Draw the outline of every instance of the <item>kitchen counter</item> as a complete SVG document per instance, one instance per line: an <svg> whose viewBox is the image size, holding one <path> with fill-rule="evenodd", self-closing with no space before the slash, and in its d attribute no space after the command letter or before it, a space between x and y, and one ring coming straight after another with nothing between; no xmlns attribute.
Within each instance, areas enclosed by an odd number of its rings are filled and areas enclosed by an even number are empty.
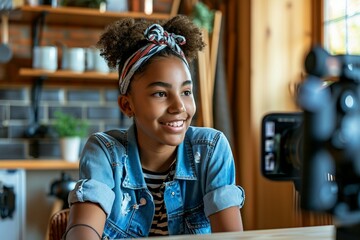
<svg viewBox="0 0 360 240"><path fill-rule="evenodd" d="M77 162L69 162L59 159L47 160L49 159L32 159L30 160L24 159L22 160L0 160L0 169L15 169L36 170L74 170L78 169L79 163Z"/></svg>

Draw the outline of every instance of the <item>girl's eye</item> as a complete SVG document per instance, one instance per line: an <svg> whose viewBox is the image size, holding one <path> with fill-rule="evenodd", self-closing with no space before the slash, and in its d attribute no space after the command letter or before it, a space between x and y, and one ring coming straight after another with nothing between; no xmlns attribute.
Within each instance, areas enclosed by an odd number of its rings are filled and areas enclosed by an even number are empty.
<svg viewBox="0 0 360 240"><path fill-rule="evenodd" d="M185 91L184 90L184 94L185 96L189 96L193 93L189 90Z"/></svg>
<svg viewBox="0 0 360 240"><path fill-rule="evenodd" d="M154 93L153 96L158 97L166 97L166 93L164 92L156 92L158 93Z"/></svg>

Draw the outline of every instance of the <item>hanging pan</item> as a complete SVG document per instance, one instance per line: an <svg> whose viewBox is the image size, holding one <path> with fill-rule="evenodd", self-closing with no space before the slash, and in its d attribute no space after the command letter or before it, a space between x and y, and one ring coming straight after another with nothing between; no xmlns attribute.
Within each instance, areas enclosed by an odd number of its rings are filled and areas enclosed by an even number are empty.
<svg viewBox="0 0 360 240"><path fill-rule="evenodd" d="M1 16L1 33L2 41L0 45L0 63L7 63L12 57L12 51L9 45L8 46L9 34L9 29L8 27L9 17L7 13L2 13Z"/></svg>

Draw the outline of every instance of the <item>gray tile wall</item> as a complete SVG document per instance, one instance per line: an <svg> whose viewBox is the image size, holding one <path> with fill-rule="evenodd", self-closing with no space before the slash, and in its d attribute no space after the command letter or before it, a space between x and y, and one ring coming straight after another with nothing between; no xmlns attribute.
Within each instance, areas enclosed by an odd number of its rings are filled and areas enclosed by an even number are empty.
<svg viewBox="0 0 360 240"><path fill-rule="evenodd" d="M34 110L31 98L31 86L17 87L0 87L0 159L55 158L60 158L60 149L59 142L55 135L50 132L52 122L54 119L54 111L59 110L68 113L78 118L85 119L90 123L89 135L94 132L107 130L115 128L126 128L131 124L131 120L122 114L117 105L118 90L111 88L80 88L54 87L45 85L41 92L38 111L38 122L37 126L41 126L41 133L35 137L28 138L29 127L34 126ZM82 141L85 142L86 138Z"/></svg>

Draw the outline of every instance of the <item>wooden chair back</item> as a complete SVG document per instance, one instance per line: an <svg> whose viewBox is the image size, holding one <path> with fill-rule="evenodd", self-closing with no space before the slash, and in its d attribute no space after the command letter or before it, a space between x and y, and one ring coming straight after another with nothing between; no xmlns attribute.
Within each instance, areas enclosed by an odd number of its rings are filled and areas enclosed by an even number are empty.
<svg viewBox="0 0 360 240"><path fill-rule="evenodd" d="M48 239L51 240L61 240L63 235L65 232L67 226L69 215L70 209L66 208L68 209L63 209L57 212L51 216L49 223Z"/></svg>

